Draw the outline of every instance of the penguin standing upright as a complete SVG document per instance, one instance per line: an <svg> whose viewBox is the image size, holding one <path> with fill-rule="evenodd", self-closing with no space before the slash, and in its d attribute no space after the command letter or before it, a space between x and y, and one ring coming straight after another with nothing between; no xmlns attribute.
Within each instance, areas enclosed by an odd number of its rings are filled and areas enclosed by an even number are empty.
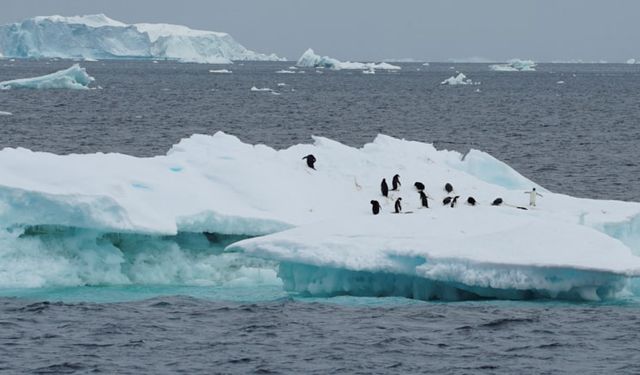
<svg viewBox="0 0 640 375"><path fill-rule="evenodd" d="M429 208L428 202L428 198L426 194L425 194L423 190L420 190L419 193L421 201L421 203L422 207Z"/></svg>
<svg viewBox="0 0 640 375"><path fill-rule="evenodd" d="M531 191L525 192L525 194L529 194L530 196L529 206L536 206L536 200L537 196L543 197L541 194L537 193L535 186Z"/></svg>
<svg viewBox="0 0 640 375"><path fill-rule="evenodd" d="M389 189L385 178L384 177L381 183L381 192L384 197L388 197L388 193Z"/></svg>
<svg viewBox="0 0 640 375"><path fill-rule="evenodd" d="M447 193L451 193L453 191L453 187L450 183L446 183L444 188Z"/></svg>
<svg viewBox="0 0 640 375"><path fill-rule="evenodd" d="M397 174L393 176L392 183L392 190L396 192L401 184L399 178L401 177Z"/></svg>
<svg viewBox="0 0 640 375"><path fill-rule="evenodd" d="M370 202L372 206L372 211L374 215L375 215L379 214L381 207L378 201L376 200L371 200Z"/></svg>
<svg viewBox="0 0 640 375"><path fill-rule="evenodd" d="M402 210L401 203L402 198L400 197L396 199L394 206L395 213L401 213Z"/></svg>
<svg viewBox="0 0 640 375"><path fill-rule="evenodd" d="M307 166L310 168L315 170L315 169L314 165L317 159L316 159L314 155L310 154L306 156L301 159L306 159Z"/></svg>
<svg viewBox="0 0 640 375"><path fill-rule="evenodd" d="M454 208L457 203L457 201L459 197L460 196L456 196L451 200L450 207L453 208Z"/></svg>

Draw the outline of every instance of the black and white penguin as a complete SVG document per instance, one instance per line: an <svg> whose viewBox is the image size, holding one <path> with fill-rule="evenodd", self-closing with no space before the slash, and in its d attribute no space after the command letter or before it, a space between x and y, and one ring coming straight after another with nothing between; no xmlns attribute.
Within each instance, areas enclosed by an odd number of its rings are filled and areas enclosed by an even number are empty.
<svg viewBox="0 0 640 375"><path fill-rule="evenodd" d="M457 203L457 201L460 196L455 196L452 200L449 207L454 208Z"/></svg>
<svg viewBox="0 0 640 375"><path fill-rule="evenodd" d="M378 201L376 200L371 200L370 202L372 206L372 211L374 215L375 215L379 214L381 207Z"/></svg>
<svg viewBox="0 0 640 375"><path fill-rule="evenodd" d="M384 197L388 197L388 193L389 189L385 178L384 177L381 183L381 192Z"/></svg>
<svg viewBox="0 0 640 375"><path fill-rule="evenodd" d="M425 185L423 183L419 182L415 182L414 184L415 188L419 191L423 191L425 189Z"/></svg>
<svg viewBox="0 0 640 375"><path fill-rule="evenodd" d="M453 187L450 183L446 183L444 188L447 193L451 193L453 191Z"/></svg>
<svg viewBox="0 0 640 375"><path fill-rule="evenodd" d="M400 197L396 199L394 206L395 213L401 213L402 210L401 203L402 198Z"/></svg>
<svg viewBox="0 0 640 375"><path fill-rule="evenodd" d="M306 156L301 159L306 159L307 166L312 169L315 169L314 165L317 160L314 155L310 154Z"/></svg>
<svg viewBox="0 0 640 375"><path fill-rule="evenodd" d="M467 202L469 205L474 206L475 206L477 202L476 202L475 198L470 196L469 198L468 196Z"/></svg>
<svg viewBox="0 0 640 375"><path fill-rule="evenodd" d="M425 194L423 190L420 190L419 193L421 201L421 203L422 207L429 208L428 202L428 198L426 194Z"/></svg>
<svg viewBox="0 0 640 375"><path fill-rule="evenodd" d="M442 202L444 206L445 205L449 205L451 203L452 199L452 197L445 197Z"/></svg>
<svg viewBox="0 0 640 375"><path fill-rule="evenodd" d="M397 174L393 176L392 183L392 189L393 191L397 191L400 185L401 185L400 180L400 176Z"/></svg>
<svg viewBox="0 0 640 375"><path fill-rule="evenodd" d="M492 202L492 206L499 206L503 203L503 199L501 198L497 198Z"/></svg>

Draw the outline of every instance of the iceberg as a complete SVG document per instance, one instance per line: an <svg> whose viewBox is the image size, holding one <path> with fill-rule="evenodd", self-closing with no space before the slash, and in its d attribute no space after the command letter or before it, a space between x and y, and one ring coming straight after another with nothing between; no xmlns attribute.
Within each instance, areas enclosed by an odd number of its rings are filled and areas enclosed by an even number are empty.
<svg viewBox="0 0 640 375"><path fill-rule="evenodd" d="M87 74L86 70L78 64L74 64L70 68L62 70L42 76L31 78L26 78L0 82L0 90L15 89L89 89L89 84L96 79Z"/></svg>
<svg viewBox="0 0 640 375"><path fill-rule="evenodd" d="M627 64L636 64L637 61L635 60L637 59L631 58L627 60L626 63Z"/></svg>
<svg viewBox="0 0 640 375"><path fill-rule="evenodd" d="M224 74L228 74L232 73L232 71L225 69L220 69L216 70L209 70L210 73Z"/></svg>
<svg viewBox="0 0 640 375"><path fill-rule="evenodd" d="M324 68L336 70L346 69L363 70L377 69L386 70L400 70L401 67L384 62L378 63L343 62L333 58L318 55L310 48L303 53L303 54L299 59L296 64L298 67L317 68Z"/></svg>
<svg viewBox="0 0 640 375"><path fill-rule="evenodd" d="M624 291L630 278L640 276L640 203L583 199L550 192L488 154L474 149L466 154L437 149L431 144L402 140L382 135L359 149L326 138L313 136L314 142L277 150L262 144L250 145L233 136L219 132L213 135L194 135L173 146L166 155L142 158L119 154L82 154L58 155L19 148L4 148L0 153L0 287L134 283L187 283L201 285L224 285L228 282L269 283L303 295L405 296L410 298L455 300L481 298L529 299L536 298L599 300L614 298ZM403 185L387 199L379 194L380 179L399 172ZM461 199L457 208L442 205L444 182L451 182ZM432 208L422 209L413 181L423 181ZM544 195L535 207L522 211L529 198L523 192L534 187ZM402 196L405 214L391 214L394 199ZM316 170L309 169L301 158L311 153L317 157ZM376 216L371 215L369 200L379 200L383 211ZM473 207L463 202L472 195L479 204ZM503 206L490 205L497 196L504 200Z"/></svg>
<svg viewBox="0 0 640 375"><path fill-rule="evenodd" d="M184 62L207 63L229 63L234 60L280 60L277 56L257 53L247 49L235 41L229 34L210 31L195 30L179 25L145 23L130 25L111 19L103 14L70 17L56 16L38 17L27 19L17 23L0 26L0 52L8 57L21 58L54 58L77 59L124 59L133 58L174 60Z"/></svg>
<svg viewBox="0 0 640 375"><path fill-rule="evenodd" d="M534 61L528 60L512 59L507 62L507 64L498 64L490 65L490 69L494 71L498 71L502 72L509 71L509 72L514 71L535 71L535 67L536 65Z"/></svg>
<svg viewBox="0 0 640 375"><path fill-rule="evenodd" d="M441 85L469 85L474 84L472 80L467 78L463 73L459 73L457 76L453 76L441 82Z"/></svg>

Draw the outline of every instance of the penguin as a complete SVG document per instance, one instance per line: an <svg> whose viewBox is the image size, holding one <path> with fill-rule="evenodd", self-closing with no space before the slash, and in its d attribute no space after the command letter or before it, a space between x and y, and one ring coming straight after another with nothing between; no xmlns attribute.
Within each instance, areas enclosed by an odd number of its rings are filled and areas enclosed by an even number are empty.
<svg viewBox="0 0 640 375"><path fill-rule="evenodd" d="M302 158L303 160L306 159L307 166L310 168L315 170L315 169L314 165L317 159L316 159L314 155L310 154Z"/></svg>
<svg viewBox="0 0 640 375"><path fill-rule="evenodd" d="M469 198L468 196L467 202L469 205L474 206L475 206L477 202L476 202L475 198L470 196Z"/></svg>
<svg viewBox="0 0 640 375"><path fill-rule="evenodd" d="M451 193L453 191L453 187L450 183L446 183L444 188L447 193Z"/></svg>
<svg viewBox="0 0 640 375"><path fill-rule="evenodd" d="M370 202L372 206L372 211L374 216L375 215L379 214L381 207L378 201L376 200L371 200Z"/></svg>
<svg viewBox="0 0 640 375"><path fill-rule="evenodd" d="M445 197L443 200L443 205L447 205L451 203L452 199L452 197Z"/></svg>
<svg viewBox="0 0 640 375"><path fill-rule="evenodd" d="M399 187L401 184L399 178L400 180L400 176L397 174L393 176L392 183L392 191L397 191Z"/></svg>
<svg viewBox="0 0 640 375"><path fill-rule="evenodd" d="M415 182L414 184L415 188L419 191L423 191L425 189L425 185L423 183L419 182Z"/></svg>
<svg viewBox="0 0 640 375"><path fill-rule="evenodd" d="M450 207L453 208L454 208L457 203L457 201L460 196L456 196L451 200Z"/></svg>
<svg viewBox="0 0 640 375"><path fill-rule="evenodd" d="M401 206L401 202L402 198L400 197L396 199L394 206L395 213L401 213L402 208Z"/></svg>
<svg viewBox="0 0 640 375"><path fill-rule="evenodd" d="M503 203L503 199L501 198L497 198L492 202L492 206L499 206Z"/></svg>
<svg viewBox="0 0 640 375"><path fill-rule="evenodd" d="M428 202L428 198L426 194L425 194L423 190L420 190L419 193L421 201L421 203L422 207L429 208Z"/></svg>
<svg viewBox="0 0 640 375"><path fill-rule="evenodd" d="M384 177L381 183L381 190L382 194L384 197L388 197L388 193L389 189L385 178Z"/></svg>

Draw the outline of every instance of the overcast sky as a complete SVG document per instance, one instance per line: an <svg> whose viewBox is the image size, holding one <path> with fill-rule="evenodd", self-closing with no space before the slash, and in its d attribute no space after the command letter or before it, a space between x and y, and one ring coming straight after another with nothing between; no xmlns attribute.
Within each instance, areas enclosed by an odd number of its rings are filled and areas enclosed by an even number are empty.
<svg viewBox="0 0 640 375"><path fill-rule="evenodd" d="M312 47L319 53L346 60L378 60L392 58L412 58L430 61L445 61L452 58L480 57L490 60L503 60L516 57L547 61L581 59L587 61L605 60L615 62L640 57L640 0L529 0L446 0L438 1L416 0L327 0L315 1L293 0L0 0L0 25L35 16L56 14L67 15L105 13L110 17L127 23L144 22L160 22L182 24L194 28L227 32L247 48L261 52L272 52L296 60L306 48Z"/></svg>

